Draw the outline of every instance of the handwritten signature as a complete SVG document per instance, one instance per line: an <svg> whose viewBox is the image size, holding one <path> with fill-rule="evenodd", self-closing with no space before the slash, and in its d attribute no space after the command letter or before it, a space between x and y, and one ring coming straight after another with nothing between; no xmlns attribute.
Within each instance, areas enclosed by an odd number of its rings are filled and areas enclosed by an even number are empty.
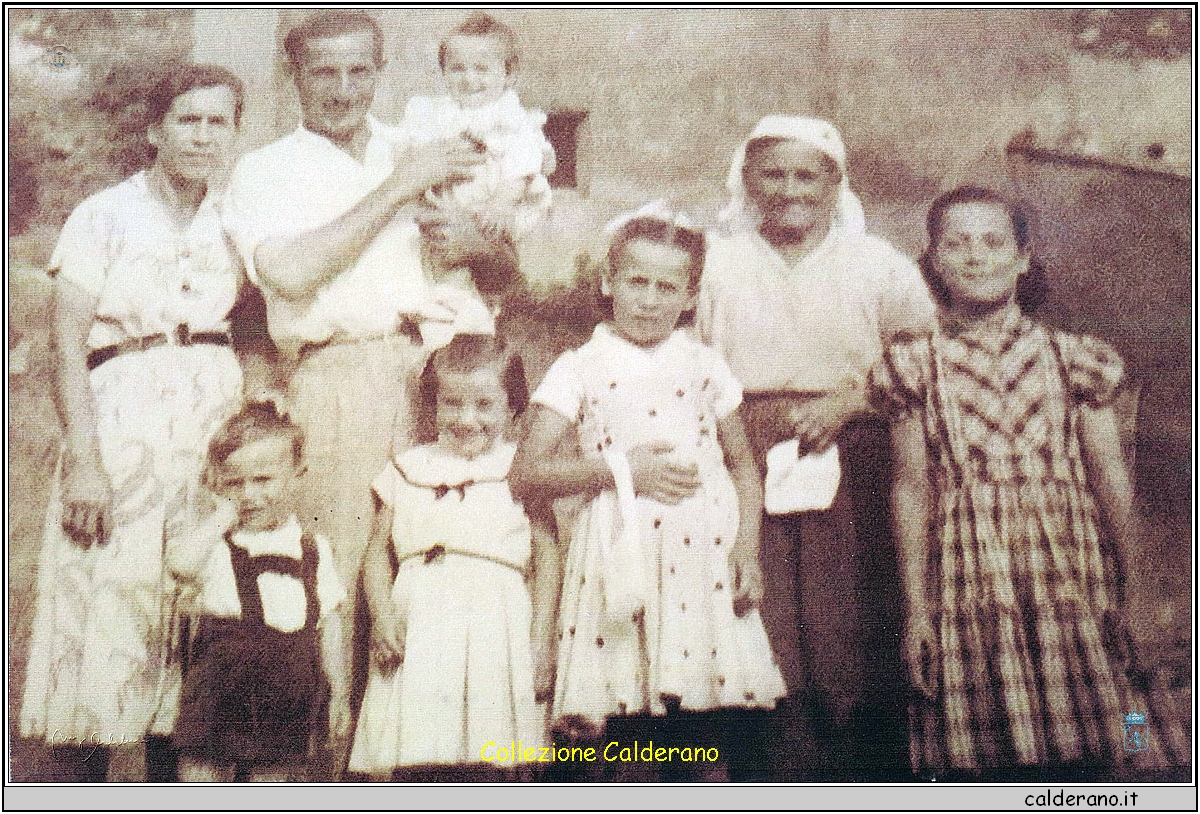
<svg viewBox="0 0 1200 814"><path fill-rule="evenodd" d="M62 738L60 729L55 731L49 741L55 743L74 745L81 747L92 747L83 758L85 761L91 758L100 747L110 747L138 743L142 739L135 737L130 737L122 733L104 735L98 732L91 733L85 737Z"/></svg>

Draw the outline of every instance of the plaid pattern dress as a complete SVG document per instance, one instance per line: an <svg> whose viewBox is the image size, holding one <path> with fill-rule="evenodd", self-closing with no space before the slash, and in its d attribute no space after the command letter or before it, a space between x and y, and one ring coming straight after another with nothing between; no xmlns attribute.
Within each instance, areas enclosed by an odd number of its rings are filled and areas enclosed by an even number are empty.
<svg viewBox="0 0 1200 814"><path fill-rule="evenodd" d="M957 330L944 326L932 336L900 342L890 347L871 375L871 399L877 407L892 414L923 415L934 496L925 585L939 647L936 700L917 699L910 710L913 770L978 770L1087 761L1113 764L1123 751L1122 714L1136 707L1106 623L1120 596L1119 562L1099 530L1097 508L1089 492L1076 424L1079 404L1108 405L1122 377L1122 362L1111 347L1095 339L1056 332L1027 320L1014 305L999 327L976 325Z"/></svg>

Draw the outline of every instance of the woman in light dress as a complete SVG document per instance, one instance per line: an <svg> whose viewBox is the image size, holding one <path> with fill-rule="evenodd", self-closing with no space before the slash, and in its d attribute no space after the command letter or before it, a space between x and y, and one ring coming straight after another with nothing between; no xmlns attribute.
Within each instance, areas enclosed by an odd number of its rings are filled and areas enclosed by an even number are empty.
<svg viewBox="0 0 1200 814"><path fill-rule="evenodd" d="M173 762L166 743L177 714L180 675L173 651L178 625L163 567L163 545L173 524L181 521L195 492L209 435L241 402L243 376L230 344L228 317L238 292L242 272L227 247L214 204L212 182L226 166L239 124L243 89L235 75L213 66L188 66L169 75L151 94L148 139L158 152L151 167L82 201L65 224L47 271L54 279L54 394L65 428L62 456L52 484L37 582L37 604L19 733L55 746L63 779L104 780L112 751L136 749L146 743L147 779L171 779Z"/></svg>

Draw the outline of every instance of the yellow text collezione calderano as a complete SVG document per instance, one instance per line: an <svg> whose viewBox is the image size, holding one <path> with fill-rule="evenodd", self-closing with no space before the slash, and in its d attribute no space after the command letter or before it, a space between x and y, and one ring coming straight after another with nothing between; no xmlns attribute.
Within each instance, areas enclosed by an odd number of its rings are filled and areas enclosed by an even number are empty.
<svg viewBox="0 0 1200 814"><path fill-rule="evenodd" d="M698 746L673 747L655 746L653 740L643 744L635 740L631 745L613 741L602 747L559 746L554 744L546 746L528 746L517 740L506 745L488 741L481 749L480 757L483 762L502 764L531 763L594 762L602 760L606 762L639 763L716 763L719 759L718 748Z"/></svg>

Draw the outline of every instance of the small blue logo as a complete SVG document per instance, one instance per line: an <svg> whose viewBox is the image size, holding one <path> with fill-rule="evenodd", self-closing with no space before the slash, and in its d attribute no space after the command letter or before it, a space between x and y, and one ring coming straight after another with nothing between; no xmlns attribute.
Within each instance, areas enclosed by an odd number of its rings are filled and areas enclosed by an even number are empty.
<svg viewBox="0 0 1200 814"><path fill-rule="evenodd" d="M63 68L67 67L70 61L70 49L62 45L56 45L49 49L50 63L54 68Z"/></svg>
<svg viewBox="0 0 1200 814"><path fill-rule="evenodd" d="M1123 727L1124 731L1124 747L1127 751L1136 752L1148 750L1149 746L1149 733L1145 715L1138 712L1132 712L1124 715Z"/></svg>

